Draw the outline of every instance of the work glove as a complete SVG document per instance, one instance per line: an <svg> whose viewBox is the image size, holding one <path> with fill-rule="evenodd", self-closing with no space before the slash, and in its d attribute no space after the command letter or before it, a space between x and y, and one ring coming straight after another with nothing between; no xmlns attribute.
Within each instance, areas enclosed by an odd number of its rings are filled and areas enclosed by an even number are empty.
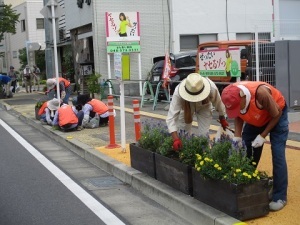
<svg viewBox="0 0 300 225"><path fill-rule="evenodd" d="M64 99L66 95L66 93L67 92L63 91L61 93L61 99Z"/></svg>
<svg viewBox="0 0 300 225"><path fill-rule="evenodd" d="M266 139L264 138L259 134L252 143L252 147L257 148L262 146L266 141Z"/></svg>
<svg viewBox="0 0 300 225"><path fill-rule="evenodd" d="M241 137L233 137L232 140L234 144L241 148L243 146L242 139Z"/></svg>
<svg viewBox="0 0 300 225"><path fill-rule="evenodd" d="M229 128L229 125L227 121L224 117L225 116L221 116L219 117L220 123L221 125L224 131L225 131L228 126Z"/></svg>
<svg viewBox="0 0 300 225"><path fill-rule="evenodd" d="M175 151L179 151L182 147L182 143L180 139L178 138L174 140L173 143L173 150Z"/></svg>
<svg viewBox="0 0 300 225"><path fill-rule="evenodd" d="M47 124L50 125L52 125L52 120L47 120Z"/></svg>

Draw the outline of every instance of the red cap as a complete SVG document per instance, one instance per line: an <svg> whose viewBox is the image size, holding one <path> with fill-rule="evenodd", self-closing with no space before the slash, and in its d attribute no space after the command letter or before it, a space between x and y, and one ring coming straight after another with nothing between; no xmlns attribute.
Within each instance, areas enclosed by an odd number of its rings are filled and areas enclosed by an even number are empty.
<svg viewBox="0 0 300 225"><path fill-rule="evenodd" d="M227 116L230 118L237 118L240 113L240 105L241 99L240 94L240 90L237 86L230 84L232 85L230 85L223 89L221 96L222 102L224 103L226 110Z"/></svg>

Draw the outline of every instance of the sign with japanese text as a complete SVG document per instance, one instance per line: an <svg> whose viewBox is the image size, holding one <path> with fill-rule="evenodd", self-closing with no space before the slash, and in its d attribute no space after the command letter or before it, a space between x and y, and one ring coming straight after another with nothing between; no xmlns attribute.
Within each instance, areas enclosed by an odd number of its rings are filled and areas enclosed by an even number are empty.
<svg viewBox="0 0 300 225"><path fill-rule="evenodd" d="M230 48L226 49L220 49L206 50L200 51L199 55L198 55L200 75L205 76L222 76L227 77L225 76L239 77L241 76L240 53L240 52L239 48Z"/></svg>
<svg viewBox="0 0 300 225"><path fill-rule="evenodd" d="M124 41L140 41L140 31L139 12L107 12L105 13L106 21L106 38L107 42Z"/></svg>

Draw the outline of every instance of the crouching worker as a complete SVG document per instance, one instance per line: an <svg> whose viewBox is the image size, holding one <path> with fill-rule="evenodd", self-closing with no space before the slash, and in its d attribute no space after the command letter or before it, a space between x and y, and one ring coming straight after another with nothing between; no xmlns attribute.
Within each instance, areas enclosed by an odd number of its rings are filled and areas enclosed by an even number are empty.
<svg viewBox="0 0 300 225"><path fill-rule="evenodd" d="M60 105L60 103L58 99L54 98L54 99L44 102L40 109L39 110L38 115L40 116L40 120L42 124L45 124L52 125L52 122L54 118L54 116Z"/></svg>
<svg viewBox="0 0 300 225"><path fill-rule="evenodd" d="M78 130L82 130L82 126L83 113L80 109L80 111L77 110L75 106L68 105L64 103L63 103L61 107L56 111L53 121L52 125L55 126L59 126L61 130L66 131Z"/></svg>
<svg viewBox="0 0 300 225"><path fill-rule="evenodd" d="M88 128L95 128L100 126L103 127L108 125L109 117L108 106L103 102L97 99L93 99L86 95L81 95L77 97L77 104L82 105L82 110L84 114L83 123L82 121L82 126Z"/></svg>

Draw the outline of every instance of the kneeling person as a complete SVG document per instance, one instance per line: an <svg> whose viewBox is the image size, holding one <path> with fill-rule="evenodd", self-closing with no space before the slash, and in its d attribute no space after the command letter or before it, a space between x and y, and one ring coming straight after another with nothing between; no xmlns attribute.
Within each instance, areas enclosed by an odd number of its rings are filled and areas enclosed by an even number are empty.
<svg viewBox="0 0 300 225"><path fill-rule="evenodd" d="M82 122L83 116L83 112L81 111L77 111L76 107L65 104L63 104L56 112L53 120L53 124L54 126L57 125L64 131L68 131L72 130L76 128L79 130L80 130Z"/></svg>

